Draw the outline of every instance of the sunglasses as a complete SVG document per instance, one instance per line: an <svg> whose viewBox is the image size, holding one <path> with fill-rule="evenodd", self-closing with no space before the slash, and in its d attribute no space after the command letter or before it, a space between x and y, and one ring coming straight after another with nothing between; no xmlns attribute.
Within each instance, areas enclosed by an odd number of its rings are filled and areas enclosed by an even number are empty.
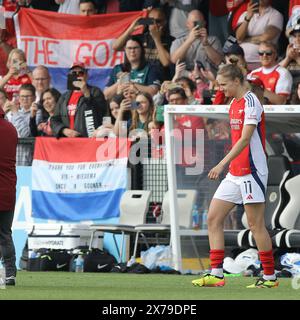
<svg viewBox="0 0 300 320"><path fill-rule="evenodd" d="M273 53L273 51L260 51L258 52L259 56L263 56L264 54L268 56L271 56Z"/></svg>
<svg viewBox="0 0 300 320"><path fill-rule="evenodd" d="M80 77L84 76L85 72L83 71L72 71L70 74L74 76L79 76Z"/></svg>

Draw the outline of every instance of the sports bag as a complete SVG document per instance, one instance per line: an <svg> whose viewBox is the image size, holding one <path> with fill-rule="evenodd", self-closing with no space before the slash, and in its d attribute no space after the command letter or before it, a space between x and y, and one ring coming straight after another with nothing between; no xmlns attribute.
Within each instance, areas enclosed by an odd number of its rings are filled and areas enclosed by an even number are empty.
<svg viewBox="0 0 300 320"><path fill-rule="evenodd" d="M107 251L98 249L91 249L93 250L87 252L84 256L84 272L110 272L115 264L117 263L115 257L108 253Z"/></svg>

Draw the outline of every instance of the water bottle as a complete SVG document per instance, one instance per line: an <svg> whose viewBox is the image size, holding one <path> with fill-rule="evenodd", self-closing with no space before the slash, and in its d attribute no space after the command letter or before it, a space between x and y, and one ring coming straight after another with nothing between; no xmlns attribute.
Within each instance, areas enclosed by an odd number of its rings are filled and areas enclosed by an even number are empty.
<svg viewBox="0 0 300 320"><path fill-rule="evenodd" d="M6 274L4 264L3 266L2 261L0 261L0 289L6 289Z"/></svg>
<svg viewBox="0 0 300 320"><path fill-rule="evenodd" d="M209 210L205 209L202 214L202 230L203 230L207 229L207 219L208 211Z"/></svg>
<svg viewBox="0 0 300 320"><path fill-rule="evenodd" d="M197 206L196 203L193 207L192 214L192 221L193 229L199 229L200 225L199 224L199 211Z"/></svg>
<svg viewBox="0 0 300 320"><path fill-rule="evenodd" d="M82 254L79 254L76 260L75 268L75 272L83 272L84 270L84 260L82 256Z"/></svg>

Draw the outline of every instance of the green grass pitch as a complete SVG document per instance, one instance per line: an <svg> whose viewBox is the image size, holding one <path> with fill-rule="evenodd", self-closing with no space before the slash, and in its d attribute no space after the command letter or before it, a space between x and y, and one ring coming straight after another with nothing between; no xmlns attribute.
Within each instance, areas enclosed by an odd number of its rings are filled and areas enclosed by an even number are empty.
<svg viewBox="0 0 300 320"><path fill-rule="evenodd" d="M293 289L291 279L280 279L280 284L278 288L274 289L246 289L246 285L250 284L256 279L249 277L234 277L226 278L226 283L225 287L217 288L203 288L193 287L190 282L198 276L183 275L143 274L89 273L49 272L27 272L23 271L18 273L17 278L17 285L14 287L9 287L5 290L0 290L0 300L10 299L11 300L16 300L20 299L25 300L85 300L83 299L93 300L206 300L300 300L300 289L297 290Z"/></svg>

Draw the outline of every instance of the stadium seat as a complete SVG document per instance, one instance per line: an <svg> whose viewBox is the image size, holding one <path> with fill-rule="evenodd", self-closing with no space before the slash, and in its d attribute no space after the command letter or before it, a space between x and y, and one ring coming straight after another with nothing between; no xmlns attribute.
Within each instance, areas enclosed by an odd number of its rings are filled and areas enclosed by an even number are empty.
<svg viewBox="0 0 300 320"><path fill-rule="evenodd" d="M282 212L279 218L278 223L280 225L281 231L275 235L275 243L277 247L284 248L300 248L300 199L299 195L300 183L300 175L297 175L286 182L286 189L289 194L290 198L288 203Z"/></svg>
<svg viewBox="0 0 300 320"><path fill-rule="evenodd" d="M101 231L105 232L112 233L115 245L119 254L119 262L122 262L123 252L123 247L124 239L125 235L131 235L136 233L135 227L136 225L145 223L148 210L151 191L145 190L126 190L123 195L120 202L120 219L118 224L94 224L90 226L91 231L92 230L90 242L90 248L93 241L93 238L96 231ZM122 235L120 251L116 240L116 234L120 234Z"/></svg>
<svg viewBox="0 0 300 320"><path fill-rule="evenodd" d="M266 194L265 222L267 229L272 237L282 229L278 221L281 214L289 201L290 197L285 187L286 183L292 176L291 166L287 157L280 155L273 155L268 157L268 164L269 172L267 189ZM252 234L247 224L246 214L244 212L242 222L245 227L245 230L228 230L225 234L225 239L226 245L230 245L232 246L237 245L243 248L256 247L256 244Z"/></svg>
<svg viewBox="0 0 300 320"><path fill-rule="evenodd" d="M161 223L151 223L138 225L135 227L136 235L134 250L133 256L136 257L137 246L138 244L140 234L146 243L147 247L150 248L145 235L147 233L170 233L170 211L169 194L168 190L163 197L162 208L162 218ZM197 192L196 190L190 190L177 190L177 195L179 218L178 222L180 228L192 229L192 209L196 200Z"/></svg>

